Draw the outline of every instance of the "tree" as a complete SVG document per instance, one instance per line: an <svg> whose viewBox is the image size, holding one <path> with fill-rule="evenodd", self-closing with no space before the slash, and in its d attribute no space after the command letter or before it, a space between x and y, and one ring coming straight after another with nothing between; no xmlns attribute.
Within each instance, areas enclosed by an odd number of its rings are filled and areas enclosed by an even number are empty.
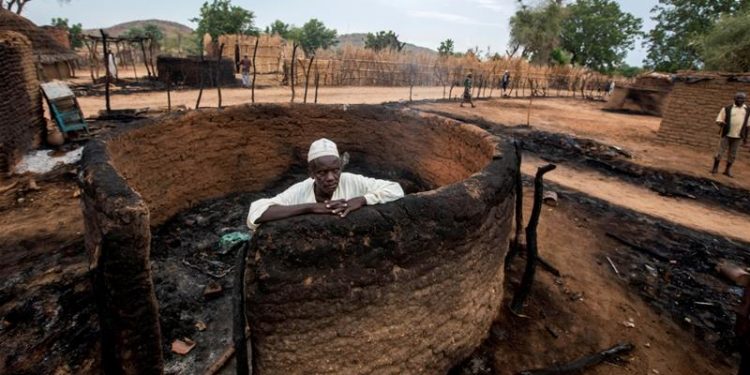
<svg viewBox="0 0 750 375"><path fill-rule="evenodd" d="M553 64L559 65L563 66L568 65L572 62L572 54L561 48L555 48L552 52L550 57Z"/></svg>
<svg viewBox="0 0 750 375"><path fill-rule="evenodd" d="M265 28L265 33L273 35L274 34L278 34L283 38L287 38L291 28L290 24L285 23L280 20L276 20L270 25Z"/></svg>
<svg viewBox="0 0 750 375"><path fill-rule="evenodd" d="M398 35L390 30L388 31L380 31L375 34L369 32L366 36L365 43L365 48L372 49L377 52L386 49L399 52L403 49L406 43L399 42Z"/></svg>
<svg viewBox="0 0 750 375"><path fill-rule="evenodd" d="M454 54L454 41L451 39L445 39L447 40L441 42L439 47L438 48L438 52L440 56L450 56Z"/></svg>
<svg viewBox="0 0 750 375"><path fill-rule="evenodd" d="M654 7L651 12L656 14L652 19L658 23L649 33L643 44L648 46L648 53L644 63L651 68L659 71L674 72L681 69L699 69L702 65L699 50L700 39L708 33L719 18L723 15L733 15L739 10L748 8L750 0L659 0L659 4Z"/></svg>
<svg viewBox="0 0 750 375"><path fill-rule="evenodd" d="M230 0L212 0L211 3L205 1L200 10L200 15L190 20L197 23L196 33L200 44L202 44L203 36L208 33L215 41L220 35L229 34L234 34L257 35L258 31L254 24L255 17L254 13L239 6L233 6Z"/></svg>
<svg viewBox="0 0 750 375"><path fill-rule="evenodd" d="M151 24L147 24L142 28L136 27L132 27L125 32L123 36L127 38L149 38L158 43L164 39L164 34L162 30L157 25Z"/></svg>
<svg viewBox="0 0 750 375"><path fill-rule="evenodd" d="M640 67L631 66L623 62L614 72L615 74L629 78L635 77L643 73L644 69Z"/></svg>
<svg viewBox="0 0 750 375"><path fill-rule="evenodd" d="M562 29L562 23L567 12L559 0L546 0L536 6L530 7L521 3L521 8L510 18L510 48L507 54L514 55L521 49L521 57L530 58L532 62L539 64L546 64L550 62L552 51L559 46L559 41Z"/></svg>
<svg viewBox="0 0 750 375"><path fill-rule="evenodd" d="M82 25L79 23L69 26L69 22L67 18L54 18L50 21L52 26L66 30L68 33L72 49L73 48L78 48L83 47L83 42L81 38L82 30Z"/></svg>
<svg viewBox="0 0 750 375"><path fill-rule="evenodd" d="M716 24L698 43L698 52L700 57L705 64L706 69L736 72L746 72L750 71L750 11L746 11L733 16L728 15L721 18Z"/></svg>
<svg viewBox="0 0 750 375"><path fill-rule="evenodd" d="M576 64L582 65L600 72L609 73L622 63L628 52L633 48L636 38L641 35L642 20L628 13L622 11L618 3L612 0L576 0L576 2L568 6L566 10L567 15L563 21L560 40L562 48L571 53L571 61Z"/></svg>
<svg viewBox="0 0 750 375"><path fill-rule="evenodd" d="M318 49L327 49L337 43L337 31L334 29L329 29L320 21L316 19L311 19L301 27L293 27L286 33L288 38L292 40L299 45L308 56L314 55Z"/></svg>
<svg viewBox="0 0 750 375"><path fill-rule="evenodd" d="M162 42L165 35L161 28L154 24L145 24L143 31L144 36L158 43Z"/></svg>

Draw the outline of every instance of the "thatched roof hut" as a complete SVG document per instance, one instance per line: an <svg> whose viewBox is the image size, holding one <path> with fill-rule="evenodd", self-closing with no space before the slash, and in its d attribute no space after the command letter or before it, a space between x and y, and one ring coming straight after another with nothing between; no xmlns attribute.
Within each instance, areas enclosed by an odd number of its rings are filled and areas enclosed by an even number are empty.
<svg viewBox="0 0 750 375"><path fill-rule="evenodd" d="M46 32L27 19L4 9L0 9L0 31L16 31L26 36L31 42L35 61L42 64L53 64L61 62L65 62L69 63L77 60L78 56L74 51L62 45L53 38Z"/></svg>

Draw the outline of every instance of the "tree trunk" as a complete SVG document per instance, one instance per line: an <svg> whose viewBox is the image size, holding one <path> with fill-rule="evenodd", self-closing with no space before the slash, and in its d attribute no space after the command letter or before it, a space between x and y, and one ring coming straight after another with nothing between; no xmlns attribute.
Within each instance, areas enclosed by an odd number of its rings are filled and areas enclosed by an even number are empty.
<svg viewBox="0 0 750 375"><path fill-rule="evenodd" d="M147 74L150 79L152 75L150 68L148 64L148 60L144 43L144 39L140 39L139 41L144 61L144 64L147 70Z"/></svg>
<svg viewBox="0 0 750 375"><path fill-rule="evenodd" d="M307 103L308 86L311 69L315 56L316 55L312 55L306 71L305 74L305 83L304 96L303 103Z"/></svg>
<svg viewBox="0 0 750 375"><path fill-rule="evenodd" d="M299 45L295 42L293 45L293 49L291 65L290 77L291 89L292 93L291 98L291 102L293 103L295 99L295 80L296 82L295 75L296 77L295 69L296 51Z"/></svg>

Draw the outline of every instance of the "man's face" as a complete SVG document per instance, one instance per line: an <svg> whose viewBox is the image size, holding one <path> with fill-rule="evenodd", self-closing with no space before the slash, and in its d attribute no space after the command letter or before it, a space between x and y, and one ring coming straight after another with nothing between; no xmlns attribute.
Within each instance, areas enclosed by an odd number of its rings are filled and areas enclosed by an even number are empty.
<svg viewBox="0 0 750 375"><path fill-rule="evenodd" d="M746 96L744 95L736 95L734 99L736 107L737 106L741 106L745 103L746 99Z"/></svg>
<svg viewBox="0 0 750 375"><path fill-rule="evenodd" d="M334 156L325 156L313 160L310 162L309 167L310 176L315 180L315 184L318 189L324 193L332 195L338 186L341 172L341 162L339 158Z"/></svg>

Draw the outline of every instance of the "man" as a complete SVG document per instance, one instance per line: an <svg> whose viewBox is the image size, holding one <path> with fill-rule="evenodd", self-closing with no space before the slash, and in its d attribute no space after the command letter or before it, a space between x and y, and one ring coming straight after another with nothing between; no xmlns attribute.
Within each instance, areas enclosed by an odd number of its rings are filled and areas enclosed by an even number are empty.
<svg viewBox="0 0 750 375"><path fill-rule="evenodd" d="M473 83L472 77L472 73L468 73L465 79L463 84L464 86L464 91L462 101L459 107L463 107L463 104L466 102L470 103L472 108L475 108L475 105L473 103L471 94Z"/></svg>
<svg viewBox="0 0 750 375"><path fill-rule="evenodd" d="M510 75L508 70L505 70L504 74L503 74L501 82L502 92L502 96L507 96L506 92L508 87L510 83Z"/></svg>
<svg viewBox="0 0 750 375"><path fill-rule="evenodd" d="M242 84L245 88L250 86L250 67L252 66L252 62L249 60L247 55L244 55L244 57L240 62L241 71L242 77Z"/></svg>
<svg viewBox="0 0 750 375"><path fill-rule="evenodd" d="M336 144L328 139L323 138L312 143L308 153L308 169L310 178L294 185L273 198L257 200L251 204L247 220L248 227L252 230L256 230L259 224L305 214L337 215L342 218L364 206L386 203L402 198L404 193L400 185L395 182L370 178L354 174L341 172L342 164Z"/></svg>
<svg viewBox="0 0 750 375"><path fill-rule="evenodd" d="M729 177L733 177L731 170L732 165L735 161L740 144L746 145L748 133L748 119L750 112L745 105L746 98L746 94L742 92L738 92L734 98L734 105L727 106L720 111L716 120L721 129L720 133L721 139L718 151L715 157L713 168L711 173L715 175L718 171L722 155L727 151L727 162L724 174Z"/></svg>

